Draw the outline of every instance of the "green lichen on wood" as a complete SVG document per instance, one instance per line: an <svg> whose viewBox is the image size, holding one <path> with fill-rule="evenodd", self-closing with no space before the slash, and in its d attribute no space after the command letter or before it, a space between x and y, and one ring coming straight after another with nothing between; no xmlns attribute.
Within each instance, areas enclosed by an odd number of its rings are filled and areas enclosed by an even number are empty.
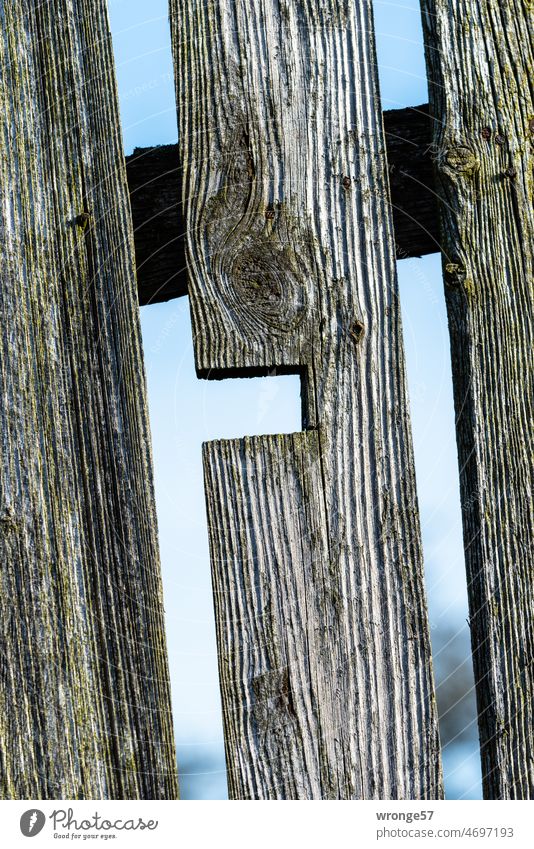
<svg viewBox="0 0 534 849"><path fill-rule="evenodd" d="M148 424L127 190L120 139L106 7L102 0L57 0L43 5L12 0L0 12L0 279L0 375L2 383L0 477L0 798L175 798L177 789Z"/></svg>
<svg viewBox="0 0 534 849"><path fill-rule="evenodd" d="M515 0L503 3L498 0L422 0L436 157L436 188L440 196L445 288L450 330L461 491L473 654L479 717L484 794L488 798L534 799L534 675L533 514L534 465L529 439L534 415L533 300L534 260L534 214L532 191L534 124L532 3ZM469 38L458 36L469 14ZM442 151L461 150L448 162Z"/></svg>

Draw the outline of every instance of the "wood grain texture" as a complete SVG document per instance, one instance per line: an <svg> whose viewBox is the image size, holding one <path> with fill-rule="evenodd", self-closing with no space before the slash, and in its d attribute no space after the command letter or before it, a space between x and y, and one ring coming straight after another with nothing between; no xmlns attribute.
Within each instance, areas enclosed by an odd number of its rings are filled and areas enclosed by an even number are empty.
<svg viewBox="0 0 534 849"><path fill-rule="evenodd" d="M137 148L126 159L127 173L133 221L139 300L140 305L155 303L186 295L188 286L185 253L185 226L182 207L182 172L178 145L164 145L150 148ZM385 111L383 115L396 254L398 259L423 256L439 250L439 234L437 204L434 185L431 124L426 103L415 107Z"/></svg>
<svg viewBox="0 0 534 849"><path fill-rule="evenodd" d="M417 106L394 110L384 110L383 115L388 175L390 188L395 248L397 259L423 256L440 250L438 208L434 182L434 173L432 151L432 122L428 110L428 103Z"/></svg>
<svg viewBox="0 0 534 849"><path fill-rule="evenodd" d="M0 4L0 373L1 377L0 532L0 798L7 799L174 798L177 789L145 385L135 287L132 233L106 8L103 0L6 0Z"/></svg>
<svg viewBox="0 0 534 849"><path fill-rule="evenodd" d="M139 302L140 306L166 301L187 294L187 272L185 254L185 238L182 208L182 184L178 145L164 145L150 148L135 148L131 156L125 157L134 233L136 268Z"/></svg>
<svg viewBox="0 0 534 849"><path fill-rule="evenodd" d="M534 694L533 499L534 481L531 438L533 415L533 308L532 291L534 265L533 156L534 132L532 3L521 0L470 2L466 0L423 0L423 17L435 131L434 144L437 185L442 201L441 210L444 274L451 339L465 548L470 602L470 619L477 689L484 793L487 798L534 798Z"/></svg>
<svg viewBox="0 0 534 849"><path fill-rule="evenodd" d="M371 12L368 2L246 0L172 2L171 7L187 217L188 257L196 365L200 377L292 371L302 373L304 433L207 444L205 451L206 484L230 792L233 798L438 798L442 794L439 750L399 313L382 122L376 81Z"/></svg>

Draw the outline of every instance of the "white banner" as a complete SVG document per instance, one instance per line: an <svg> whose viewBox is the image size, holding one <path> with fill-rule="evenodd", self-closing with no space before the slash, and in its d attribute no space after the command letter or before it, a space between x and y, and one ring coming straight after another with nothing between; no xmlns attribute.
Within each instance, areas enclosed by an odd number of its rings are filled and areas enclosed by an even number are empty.
<svg viewBox="0 0 534 849"><path fill-rule="evenodd" d="M67 845L172 847L231 847L237 849L290 849L294 846L308 849L377 847L421 847L467 847L476 846L525 847L533 845L531 822L534 810L531 802L448 801L442 802L247 802L55 801L7 801L0 803L2 827L0 845L7 847L38 847Z"/></svg>

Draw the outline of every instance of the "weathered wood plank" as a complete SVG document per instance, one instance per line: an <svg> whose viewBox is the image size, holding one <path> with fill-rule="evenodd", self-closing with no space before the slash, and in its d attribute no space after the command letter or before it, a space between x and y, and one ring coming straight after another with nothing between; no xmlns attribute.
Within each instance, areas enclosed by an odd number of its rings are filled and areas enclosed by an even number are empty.
<svg viewBox="0 0 534 849"><path fill-rule="evenodd" d="M1 378L0 531L0 799L175 798L177 789L149 435L133 257L133 243L105 0L51 0L45 3L10 0L0 5L0 374Z"/></svg>
<svg viewBox="0 0 534 849"><path fill-rule="evenodd" d="M434 185L434 174L432 154L432 128L427 103L418 106L395 110L385 110L383 115L388 173L390 188L395 247L397 259L422 256L438 252L440 248L437 200Z"/></svg>
<svg viewBox="0 0 534 849"><path fill-rule="evenodd" d="M184 224L182 210L182 182L178 144L150 148L137 148L126 160L134 230L139 298L140 305L169 300L187 294ZM435 196L431 144L432 136L427 104L404 109L388 110L383 113L397 259L422 256L439 250L437 205Z"/></svg>
<svg viewBox="0 0 534 849"><path fill-rule="evenodd" d="M534 798L534 716L533 475L531 432L533 417L533 311L532 290L534 266L533 156L534 130L532 3L514 0L504 3L497 0L423 0L423 16L435 132L436 183L440 194L445 288L450 326L465 546L470 604L470 620L478 701L484 792L486 798Z"/></svg>
<svg viewBox="0 0 534 849"><path fill-rule="evenodd" d="M305 433L207 444L205 451L206 484L230 792L236 798L438 798L442 794L438 738L411 444L381 115L377 91L370 5L366 2L242 0L170 2L179 106L195 355L198 374L207 378L290 370L302 373Z"/></svg>
<svg viewBox="0 0 534 849"><path fill-rule="evenodd" d="M126 157L126 166L134 231L136 268L139 302L140 306L166 301L187 294L187 272L185 254L185 241L182 208L182 184L178 145L165 145L151 148L136 148L131 156Z"/></svg>
<svg viewBox="0 0 534 849"><path fill-rule="evenodd" d="M221 670L229 780L234 798L318 798L340 794L339 782L335 778L337 760L347 755L355 762L361 759L359 739L337 739L333 729L339 728L343 712L330 673L335 668L339 684L352 679L352 660L346 657L332 608L343 604L328 548L328 528L323 504L316 497L322 491L319 436L315 432L206 444L204 451L207 499L214 556L218 643L222 647ZM360 780L354 784L347 774L343 796L361 795L364 789ZM369 638L370 622L359 623L357 639L365 643ZM363 691L358 697L371 713L374 706Z"/></svg>

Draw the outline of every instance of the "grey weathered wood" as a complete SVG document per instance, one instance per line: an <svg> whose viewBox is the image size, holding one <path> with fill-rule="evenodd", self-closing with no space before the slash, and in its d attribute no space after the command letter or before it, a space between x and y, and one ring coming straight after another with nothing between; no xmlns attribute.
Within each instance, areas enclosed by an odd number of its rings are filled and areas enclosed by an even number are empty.
<svg viewBox="0 0 534 849"><path fill-rule="evenodd" d="M533 309L532 290L534 266L533 156L534 134L532 3L514 0L504 3L499 0L423 0L423 16L434 126L437 186L443 202L441 208L444 273L451 339L462 503L475 677L477 687L484 793L487 798L534 798L534 712L533 475L531 432L533 417Z"/></svg>
<svg viewBox="0 0 534 849"><path fill-rule="evenodd" d="M175 798L177 787L145 388L133 259L133 243L105 0L7 0L0 4L0 367L2 402L0 406L0 789L0 798Z"/></svg>
<svg viewBox="0 0 534 849"><path fill-rule="evenodd" d="M187 274L185 254L185 229L182 210L182 175L178 145L165 145L149 148L136 148L126 161L134 230L139 302L143 305L169 300L187 294ZM385 111L383 115L396 252L398 259L422 256L439 250L438 218L431 151L432 135L427 103L416 107Z"/></svg>
<svg viewBox="0 0 534 849"><path fill-rule="evenodd" d="M369 2L246 0L170 2L183 163L196 370L206 378L293 370L302 373L305 433L208 443L204 455L230 794L235 798L437 798L443 794L411 444L381 116L376 83L371 11Z"/></svg>

